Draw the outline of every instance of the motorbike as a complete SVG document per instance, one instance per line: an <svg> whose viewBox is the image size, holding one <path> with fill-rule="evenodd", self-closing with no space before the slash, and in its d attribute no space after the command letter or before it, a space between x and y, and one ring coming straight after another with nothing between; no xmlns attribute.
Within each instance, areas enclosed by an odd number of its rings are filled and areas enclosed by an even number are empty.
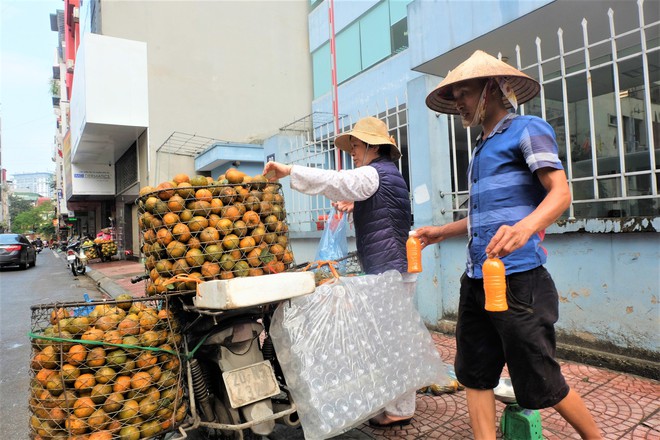
<svg viewBox="0 0 660 440"><path fill-rule="evenodd" d="M213 433L218 438L224 440L244 440L261 438L272 433L276 422L295 428L300 427L295 405L288 389L268 332L272 315L278 303L267 303L227 310L216 310L195 306L192 301L179 296L179 304L173 308L175 314L182 324L183 345L189 360L186 366L186 378L191 403L189 414L192 422L181 430L185 432L202 428ZM146 279L148 275L132 278L133 283Z"/></svg>
<svg viewBox="0 0 660 440"><path fill-rule="evenodd" d="M41 244L35 243L34 246L37 253L40 253L43 249L43 245Z"/></svg>
<svg viewBox="0 0 660 440"><path fill-rule="evenodd" d="M87 262L87 258L84 251L81 246L82 240L75 240L66 245L66 256L68 268L72 271L73 275L76 276L85 274L86 270Z"/></svg>

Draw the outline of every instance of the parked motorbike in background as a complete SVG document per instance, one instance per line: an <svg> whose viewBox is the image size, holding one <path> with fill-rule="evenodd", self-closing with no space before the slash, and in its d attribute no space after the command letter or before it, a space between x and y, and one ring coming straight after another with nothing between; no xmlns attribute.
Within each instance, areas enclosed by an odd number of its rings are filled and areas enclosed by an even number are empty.
<svg viewBox="0 0 660 440"><path fill-rule="evenodd" d="M82 275L86 272L87 258L84 251L81 245L82 239L80 240L75 240L69 243L66 247L66 256L68 267L72 272L74 276Z"/></svg>

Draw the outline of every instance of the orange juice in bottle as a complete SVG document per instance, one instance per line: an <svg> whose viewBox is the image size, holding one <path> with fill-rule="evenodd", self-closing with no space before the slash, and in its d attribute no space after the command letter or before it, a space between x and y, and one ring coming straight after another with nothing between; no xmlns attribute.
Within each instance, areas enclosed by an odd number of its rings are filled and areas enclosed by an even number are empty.
<svg viewBox="0 0 660 440"><path fill-rule="evenodd" d="M422 272L421 249L421 243L419 239L416 235L416 231L409 231L409 237L406 243L407 258L408 266L408 273L418 273Z"/></svg>
<svg viewBox="0 0 660 440"><path fill-rule="evenodd" d="M508 307L506 296L506 287L505 268L502 262L498 257L487 258L482 267L485 296L485 309L488 311L497 312L506 311Z"/></svg>

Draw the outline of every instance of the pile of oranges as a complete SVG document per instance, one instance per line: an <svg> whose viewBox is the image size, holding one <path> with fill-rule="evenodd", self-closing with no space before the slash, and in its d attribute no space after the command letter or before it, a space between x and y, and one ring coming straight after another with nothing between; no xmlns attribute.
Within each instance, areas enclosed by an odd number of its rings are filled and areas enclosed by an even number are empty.
<svg viewBox="0 0 660 440"><path fill-rule="evenodd" d="M143 187L138 200L139 220L142 241L141 249L146 258L145 265L150 277L147 289L147 295L163 294L172 291L194 290L198 281L254 276L283 272L294 262L288 239L288 228L281 187L279 183L269 183L263 175L248 176L232 167L217 180L203 176L190 177L184 174L178 174L170 181L161 183L156 187ZM170 280L176 275L183 275L187 281Z"/></svg>
<svg viewBox="0 0 660 440"><path fill-rule="evenodd" d="M181 339L177 322L167 309L159 309L156 303L133 299L128 295L117 297L116 301L96 305L86 316L76 315L72 306L46 309L33 309L33 355L31 361L32 378L29 406L31 411L30 426L32 439L64 439L109 440L118 438L128 440L152 437L171 430L185 418L187 407L181 385L181 364L178 356Z"/></svg>

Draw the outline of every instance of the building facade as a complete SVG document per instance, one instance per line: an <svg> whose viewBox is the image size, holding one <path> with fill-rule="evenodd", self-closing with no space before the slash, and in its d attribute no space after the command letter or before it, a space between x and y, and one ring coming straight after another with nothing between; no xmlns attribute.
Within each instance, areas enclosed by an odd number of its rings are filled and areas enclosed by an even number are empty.
<svg viewBox="0 0 660 440"><path fill-rule="evenodd" d="M14 192L21 192L36 193L43 197L53 198L54 194L53 179L54 178L53 173L47 173L19 173L11 175L12 187Z"/></svg>
<svg viewBox="0 0 660 440"><path fill-rule="evenodd" d="M518 111L543 117L553 126L574 200L562 218L547 230L545 242L549 252L548 265L560 292L560 320L556 326L563 340L643 359L654 359L660 347L657 332L660 322L658 273L660 216L658 139L660 108L660 23L657 2L539 0L495 2L411 1L381 0L357 2L324 0L314 3L309 15L309 43L314 69L314 98L308 123L267 142L264 151L286 162L326 168L351 167L350 158L335 151L332 141L336 134L348 130L358 118L371 115L384 119L404 152L399 167L409 183L415 226L448 223L466 215L467 192L466 169L478 132L463 129L458 119L434 113L425 106L425 98L448 72L478 49L498 56L541 82L541 94ZM457 315L460 277L464 270L466 238L457 238L424 250L424 271L418 280L417 303L427 325L450 329ZM288 192L286 197L296 259L303 261L313 258L320 234L316 229L316 220L330 209L329 201ZM336 90L333 86L332 46L336 53Z"/></svg>
<svg viewBox="0 0 660 440"><path fill-rule="evenodd" d="M140 186L155 186L179 173L217 176L234 164L247 173L261 169L264 160L260 141L276 132L282 125L308 112L312 93L306 18L307 6L304 2L206 2L190 1L170 2L94 0L81 4L76 0L65 0L62 23L66 50L60 65L67 71L59 112L68 120L61 133L62 175L62 196L69 212L78 218L79 232L93 233L106 226L114 226L119 249L138 253L137 213L134 205Z"/></svg>

